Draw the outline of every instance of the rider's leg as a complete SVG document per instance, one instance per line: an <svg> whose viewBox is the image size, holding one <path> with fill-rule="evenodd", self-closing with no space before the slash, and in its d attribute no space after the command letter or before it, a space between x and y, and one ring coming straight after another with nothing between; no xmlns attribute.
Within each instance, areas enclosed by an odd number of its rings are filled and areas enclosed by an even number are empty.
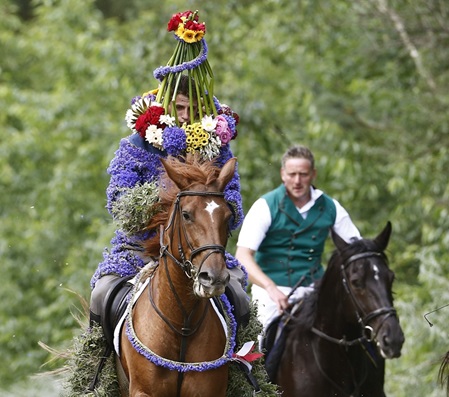
<svg viewBox="0 0 449 397"><path fill-rule="evenodd" d="M91 326L94 322L101 325L101 317L104 310L105 300L108 293L111 287L120 277L116 275L106 275L97 280L97 281L93 290L92 289L90 304L90 322Z"/></svg>
<svg viewBox="0 0 449 397"><path fill-rule="evenodd" d="M243 324L245 327L248 323L250 318L250 308L249 304L250 302L249 297L244 288L245 274L239 266L229 269L230 275L230 280L227 288L226 289L226 294L229 299L234 307L234 315L236 320L238 324Z"/></svg>

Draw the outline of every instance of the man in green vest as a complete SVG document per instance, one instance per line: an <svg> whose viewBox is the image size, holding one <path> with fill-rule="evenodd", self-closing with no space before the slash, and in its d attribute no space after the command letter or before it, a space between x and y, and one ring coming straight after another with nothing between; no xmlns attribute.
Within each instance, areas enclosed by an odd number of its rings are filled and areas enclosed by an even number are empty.
<svg viewBox="0 0 449 397"><path fill-rule="evenodd" d="M264 327L290 305L288 295L292 292L291 300L298 299L313 288L313 282L321 278L324 272L321 260L325 243L331 228L347 242L361 238L360 233L352 221L347 211L334 199L312 185L317 175L313 154L307 147L296 145L289 148L282 158L280 174L283 184L258 199L249 210L242 225L237 244L236 258L246 267L251 285L251 294L253 301L257 301L259 317ZM292 290L298 283L301 287Z"/></svg>

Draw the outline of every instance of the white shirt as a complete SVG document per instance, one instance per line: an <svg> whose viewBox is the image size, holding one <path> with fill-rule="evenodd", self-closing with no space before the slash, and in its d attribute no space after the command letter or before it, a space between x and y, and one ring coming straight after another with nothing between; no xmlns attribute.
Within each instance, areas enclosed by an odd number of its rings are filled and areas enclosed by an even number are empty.
<svg viewBox="0 0 449 397"><path fill-rule="evenodd" d="M271 215L268 204L265 199L259 198L252 206L246 215L241 228L238 238L237 246L246 247L256 252L264 239L271 224ZM353 239L361 239L360 232L353 223L348 213L337 200L332 199L336 207L336 219L332 229L348 243ZM301 216L305 219L318 198L324 193L321 190L311 187L311 200L300 209L296 207Z"/></svg>

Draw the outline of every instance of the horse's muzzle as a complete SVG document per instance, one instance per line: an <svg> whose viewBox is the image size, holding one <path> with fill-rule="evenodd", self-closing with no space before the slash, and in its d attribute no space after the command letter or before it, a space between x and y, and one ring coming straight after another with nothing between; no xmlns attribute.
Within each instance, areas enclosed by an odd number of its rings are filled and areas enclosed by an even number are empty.
<svg viewBox="0 0 449 397"><path fill-rule="evenodd" d="M225 289L229 282L230 278L229 270L225 269L217 274L213 273L210 271L201 271L198 276L194 283L194 292L196 296L203 298L210 298L216 296L222 295L225 291Z"/></svg>
<svg viewBox="0 0 449 397"><path fill-rule="evenodd" d="M403 332L401 328L398 320L396 316L393 316L383 323L377 334L377 344L382 356L387 359L397 358L401 356L401 352L402 348L405 338Z"/></svg>

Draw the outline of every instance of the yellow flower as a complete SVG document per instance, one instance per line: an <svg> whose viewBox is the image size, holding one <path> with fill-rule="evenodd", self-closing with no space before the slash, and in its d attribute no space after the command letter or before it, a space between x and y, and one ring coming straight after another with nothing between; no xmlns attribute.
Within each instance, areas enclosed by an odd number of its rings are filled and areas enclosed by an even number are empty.
<svg viewBox="0 0 449 397"><path fill-rule="evenodd" d="M200 31L196 31L195 36L195 41L201 41L201 40L203 37L205 33L204 31L198 30Z"/></svg>
<svg viewBox="0 0 449 397"><path fill-rule="evenodd" d="M186 29L183 33L181 38L187 43L193 43L197 41L196 36L196 32L192 30Z"/></svg>
<svg viewBox="0 0 449 397"><path fill-rule="evenodd" d="M186 133L186 140L188 152L192 152L198 149L206 146L209 144L210 136L208 132L204 130L201 123L198 122L191 125L186 125L184 129Z"/></svg>
<svg viewBox="0 0 449 397"><path fill-rule="evenodd" d="M160 88L157 88L153 89L149 91L142 94L142 97L145 97L149 95L156 95L159 89Z"/></svg>
<svg viewBox="0 0 449 397"><path fill-rule="evenodd" d="M176 29L175 33L178 37L182 38L184 31L184 26L181 22L178 26L177 31Z"/></svg>

